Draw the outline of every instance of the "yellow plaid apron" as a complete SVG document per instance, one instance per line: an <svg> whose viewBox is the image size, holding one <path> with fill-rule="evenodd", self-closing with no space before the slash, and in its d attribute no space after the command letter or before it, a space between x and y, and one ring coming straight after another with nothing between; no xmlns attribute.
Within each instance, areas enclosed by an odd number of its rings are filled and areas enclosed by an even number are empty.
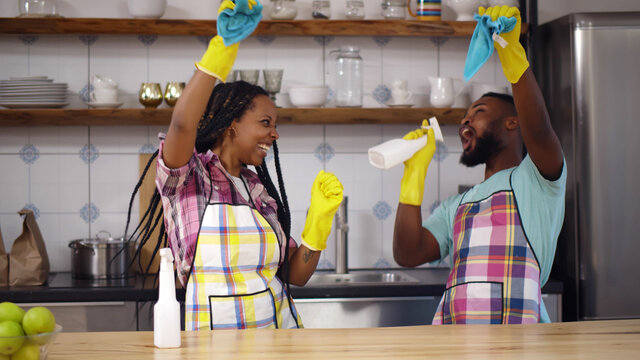
<svg viewBox="0 0 640 360"><path fill-rule="evenodd" d="M215 204L210 203L206 208L201 224L194 260L186 288L185 315L185 330L216 329L276 328L298 328L299 318L294 307L290 312L287 292L277 275L280 256L280 248L277 237L271 225L258 211L247 205ZM297 314L295 319L291 313Z"/></svg>

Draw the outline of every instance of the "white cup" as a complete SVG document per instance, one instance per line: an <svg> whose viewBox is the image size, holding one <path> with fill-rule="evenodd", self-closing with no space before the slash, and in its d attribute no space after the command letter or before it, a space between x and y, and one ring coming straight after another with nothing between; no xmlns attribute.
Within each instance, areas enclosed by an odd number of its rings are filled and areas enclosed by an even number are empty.
<svg viewBox="0 0 640 360"><path fill-rule="evenodd" d="M395 80L392 85L392 89L400 89L407 90L408 88L408 81L406 80Z"/></svg>
<svg viewBox="0 0 640 360"><path fill-rule="evenodd" d="M395 88L391 90L392 100L393 104L403 105L405 104L409 104L409 103L412 99L412 93L408 90L399 88Z"/></svg>
<svg viewBox="0 0 640 360"><path fill-rule="evenodd" d="M117 102L118 94L118 88L97 88L90 93L90 97L91 101L98 104L113 103Z"/></svg>
<svg viewBox="0 0 640 360"><path fill-rule="evenodd" d="M92 82L94 89L103 89L101 88L117 89L119 84L110 78L106 77L107 76L97 74L92 77Z"/></svg>

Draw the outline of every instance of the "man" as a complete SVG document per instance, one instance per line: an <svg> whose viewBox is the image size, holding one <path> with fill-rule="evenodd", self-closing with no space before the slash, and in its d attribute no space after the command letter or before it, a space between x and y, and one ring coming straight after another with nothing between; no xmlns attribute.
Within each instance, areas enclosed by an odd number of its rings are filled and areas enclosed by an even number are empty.
<svg viewBox="0 0 640 360"><path fill-rule="evenodd" d="M441 302L432 324L475 323L527 323L550 322L541 299L541 288L548 279L563 218L566 172L561 145L551 126L542 95L518 39L521 19L517 8L497 7L485 10L495 20L500 16L517 17L517 25L511 32L500 34L510 44L504 48L496 46L505 75L512 84L513 96L488 93L473 103L462 120L459 132L463 147L461 163L470 166L485 164L485 180L463 194L451 196L442 203L423 224L420 206L422 202L426 172L435 151L434 131L428 130L429 139L426 146L405 162L394 232L393 248L395 261L402 266L415 266L450 256L452 267ZM425 130L418 129L404 136L409 139L424 135ZM523 146L528 153L523 159ZM480 7L480 16L486 12Z"/></svg>

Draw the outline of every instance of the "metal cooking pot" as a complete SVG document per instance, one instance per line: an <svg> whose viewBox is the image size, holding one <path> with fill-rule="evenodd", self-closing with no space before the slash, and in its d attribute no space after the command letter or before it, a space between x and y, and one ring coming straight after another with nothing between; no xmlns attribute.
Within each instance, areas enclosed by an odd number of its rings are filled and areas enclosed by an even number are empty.
<svg viewBox="0 0 640 360"><path fill-rule="evenodd" d="M135 275L131 265L131 259L135 250L135 242L131 241L127 241L123 238L112 238L110 234L105 231L101 231L93 238L80 239L71 241L68 246L71 248L72 277L82 279L114 279L130 277ZM102 234L108 234L108 237L100 236Z"/></svg>

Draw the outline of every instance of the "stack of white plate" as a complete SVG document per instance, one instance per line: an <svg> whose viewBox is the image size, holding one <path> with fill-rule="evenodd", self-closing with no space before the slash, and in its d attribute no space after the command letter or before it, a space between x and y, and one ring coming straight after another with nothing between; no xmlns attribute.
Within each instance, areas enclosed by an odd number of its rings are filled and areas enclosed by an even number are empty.
<svg viewBox="0 0 640 360"><path fill-rule="evenodd" d="M13 108L59 108L68 105L67 100L67 89L68 85L65 83L54 83L52 79L48 79L47 76L31 76L27 77L10 77L9 80L0 80L0 107Z"/></svg>

